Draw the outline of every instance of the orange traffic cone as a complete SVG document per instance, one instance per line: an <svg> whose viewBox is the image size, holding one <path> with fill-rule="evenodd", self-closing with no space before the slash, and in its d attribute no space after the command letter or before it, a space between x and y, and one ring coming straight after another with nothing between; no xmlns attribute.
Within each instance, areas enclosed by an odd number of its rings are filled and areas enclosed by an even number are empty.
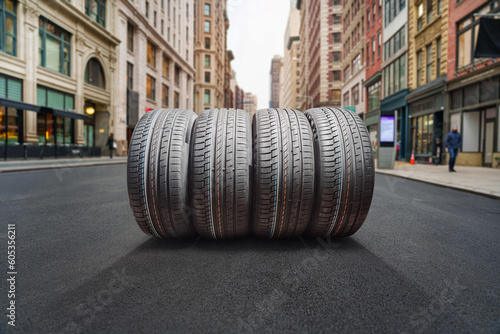
<svg viewBox="0 0 500 334"><path fill-rule="evenodd" d="M410 162L410 164L413 164L411 165L415 164L415 158L414 151L412 151Z"/></svg>

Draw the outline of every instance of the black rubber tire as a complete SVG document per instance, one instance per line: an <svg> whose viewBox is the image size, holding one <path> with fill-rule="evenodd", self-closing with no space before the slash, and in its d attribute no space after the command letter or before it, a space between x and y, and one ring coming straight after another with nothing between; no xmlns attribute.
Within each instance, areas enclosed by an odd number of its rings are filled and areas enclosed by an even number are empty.
<svg viewBox="0 0 500 334"><path fill-rule="evenodd" d="M180 238L194 236L195 232L188 209L188 175L189 151L192 129L197 115L191 111L176 109L157 109L144 115L136 126L131 139L127 163L127 182L129 198L133 214L139 226L144 233L161 238Z"/></svg>
<svg viewBox="0 0 500 334"><path fill-rule="evenodd" d="M301 235L305 230L309 221L313 206L314 182L314 153L312 132L306 117L300 111L285 109L264 109L256 112L253 121L254 182L253 219L252 227L253 233L257 236L270 239L289 238Z"/></svg>
<svg viewBox="0 0 500 334"><path fill-rule="evenodd" d="M192 204L194 225L197 232L205 238L220 239L228 239L242 237L249 233L249 229L251 209L251 170L252 166L251 125L249 114L242 110L226 109L212 109L203 111L196 120L193 135L190 170L190 189Z"/></svg>
<svg viewBox="0 0 500 334"><path fill-rule="evenodd" d="M304 112L310 123L314 136L316 168L316 189L314 210L306 234L312 237L344 237L354 234L362 225L368 214L374 190L374 161L371 143L368 131L363 121L354 113L345 109L315 108Z"/></svg>

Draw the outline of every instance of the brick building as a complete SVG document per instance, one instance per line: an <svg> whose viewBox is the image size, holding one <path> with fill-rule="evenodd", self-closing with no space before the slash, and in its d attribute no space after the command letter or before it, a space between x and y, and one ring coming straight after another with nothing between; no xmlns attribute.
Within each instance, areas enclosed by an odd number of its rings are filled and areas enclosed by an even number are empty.
<svg viewBox="0 0 500 334"><path fill-rule="evenodd" d="M500 13L500 1L472 0L450 0L449 22L448 26L447 77L447 84L448 114L445 120L445 132L449 131L452 125L457 124L463 138L463 145L457 161L457 165L484 166L496 166L495 157L500 157L500 87L500 59L482 58L474 58L474 52L479 25L480 16L474 16L474 14L483 14Z"/></svg>

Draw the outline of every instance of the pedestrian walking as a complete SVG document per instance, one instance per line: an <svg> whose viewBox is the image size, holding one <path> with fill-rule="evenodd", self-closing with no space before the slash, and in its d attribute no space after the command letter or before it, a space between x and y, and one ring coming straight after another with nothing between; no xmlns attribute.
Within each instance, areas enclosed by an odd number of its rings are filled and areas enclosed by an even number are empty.
<svg viewBox="0 0 500 334"><path fill-rule="evenodd" d="M109 148L110 155L110 159L114 158L113 157L113 150L117 149L116 148L116 145L114 139L114 135L115 134L111 133L110 134L107 141L107 145Z"/></svg>
<svg viewBox="0 0 500 334"><path fill-rule="evenodd" d="M462 147L462 137L460 133L458 131L458 127L457 125L453 125L452 130L446 137L445 146L446 151L450 153L449 162L449 172L455 172L454 167L457 157L459 149L460 148Z"/></svg>

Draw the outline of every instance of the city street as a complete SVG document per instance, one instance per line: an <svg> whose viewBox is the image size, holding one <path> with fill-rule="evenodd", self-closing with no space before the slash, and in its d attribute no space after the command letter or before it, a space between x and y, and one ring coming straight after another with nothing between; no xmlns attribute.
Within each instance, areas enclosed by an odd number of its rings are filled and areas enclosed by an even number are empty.
<svg viewBox="0 0 500 334"><path fill-rule="evenodd" d="M168 333L191 332L210 333L227 332L261 333L266 332L353 333L500 333L500 201L463 192L389 176L377 174L374 198L368 219L357 234L342 240L298 239L279 241L260 240L252 237L231 241L215 241L200 239L178 241L152 239L141 232L131 214L126 187L126 164L5 173L0 173L0 267L1 333ZM8 291L7 224L16 224L16 309L15 328L7 324Z"/></svg>

